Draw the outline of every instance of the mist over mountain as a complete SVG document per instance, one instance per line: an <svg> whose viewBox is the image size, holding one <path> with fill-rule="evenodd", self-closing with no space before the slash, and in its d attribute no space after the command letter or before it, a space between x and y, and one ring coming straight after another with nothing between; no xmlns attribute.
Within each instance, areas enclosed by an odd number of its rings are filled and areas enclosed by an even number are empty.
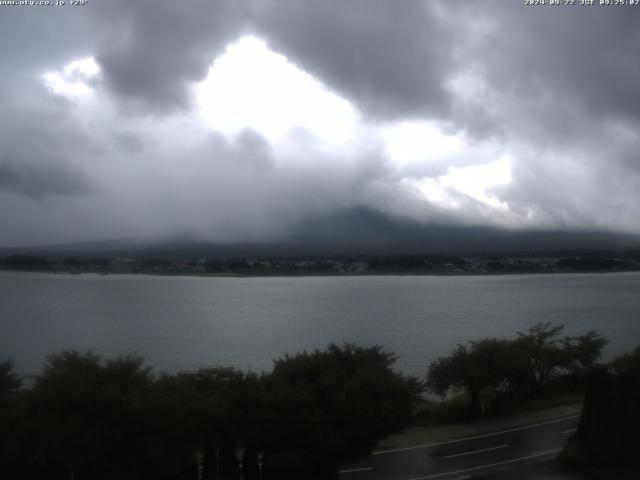
<svg viewBox="0 0 640 480"><path fill-rule="evenodd" d="M0 255L27 254L50 256L94 256L113 257L117 256L177 258L201 258L255 256L358 255L489 255L566 253L571 252L624 251L640 249L640 236L636 235L591 231L511 231L497 228L442 225L424 225L409 219L401 219L364 208L356 208L336 214L308 218L298 223L288 237L273 242L246 242L218 243L206 241L187 235L156 240L139 240L124 239L26 247L0 248Z"/></svg>
<svg viewBox="0 0 640 480"><path fill-rule="evenodd" d="M334 215L310 219L302 223L290 243L294 245L306 245L320 250L328 247L350 253L409 254L458 254L473 255L550 252L622 249L640 248L640 235L592 231L512 230L487 227L430 224L424 225L414 221L385 215L369 209L361 208Z"/></svg>

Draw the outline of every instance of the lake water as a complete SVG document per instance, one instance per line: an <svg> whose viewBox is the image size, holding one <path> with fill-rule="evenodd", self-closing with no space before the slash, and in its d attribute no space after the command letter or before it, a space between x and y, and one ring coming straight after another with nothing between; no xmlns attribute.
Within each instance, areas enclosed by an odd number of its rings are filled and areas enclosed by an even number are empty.
<svg viewBox="0 0 640 480"><path fill-rule="evenodd" d="M604 352L607 360L640 344L640 273L479 276L400 276L233 278L120 275L79 275L0 272L0 359L12 358L23 375L38 372L46 356L64 348L89 349L103 355L140 353L155 370L172 372L204 366L232 365L242 369L269 370L273 360L287 353L325 347L331 342L353 342L365 346L379 344L401 356L396 368L410 374L424 375L429 362L453 349L457 343L492 336L510 337L537 322L568 323L566 333L574 334L594 329L611 341Z"/></svg>

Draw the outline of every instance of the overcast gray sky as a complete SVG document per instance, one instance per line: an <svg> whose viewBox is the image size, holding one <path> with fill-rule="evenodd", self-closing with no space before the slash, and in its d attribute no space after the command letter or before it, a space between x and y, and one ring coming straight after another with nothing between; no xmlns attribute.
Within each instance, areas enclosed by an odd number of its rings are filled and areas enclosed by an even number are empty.
<svg viewBox="0 0 640 480"><path fill-rule="evenodd" d="M181 233L215 241L255 241L284 239L302 220L363 207L423 223L497 226L512 229L587 229L640 233L640 5L612 6L551 5L526 6L524 1L303 0L91 0L84 6L0 6L0 246L42 244L114 238L160 238Z"/></svg>

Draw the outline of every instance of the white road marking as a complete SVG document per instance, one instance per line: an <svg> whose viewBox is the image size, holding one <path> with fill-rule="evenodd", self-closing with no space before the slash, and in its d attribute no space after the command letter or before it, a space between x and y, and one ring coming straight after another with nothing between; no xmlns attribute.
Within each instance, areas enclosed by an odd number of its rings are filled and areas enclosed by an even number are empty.
<svg viewBox="0 0 640 480"><path fill-rule="evenodd" d="M479 453L506 448L510 445L507 444L503 444L503 445L481 449L476 450L467 452L461 453L445 456L443 458L447 459Z"/></svg>
<svg viewBox="0 0 640 480"><path fill-rule="evenodd" d="M372 467L362 467L364 468L360 468L343 470L338 471L339 474L352 473L367 471L371 471L372 469Z"/></svg>
<svg viewBox="0 0 640 480"><path fill-rule="evenodd" d="M446 441L424 444L408 447L399 448L372 452L372 455L379 455L425 448L477 439L481 438L485 438L511 432L524 430L550 424L563 422L564 421L580 417L580 415L579 414L543 422L526 426L519 427L492 433L484 434Z"/></svg>
<svg viewBox="0 0 640 480"><path fill-rule="evenodd" d="M578 429L575 428L570 429L566 430L565 430L560 433L564 434L569 434L574 432Z"/></svg>
<svg viewBox="0 0 640 480"><path fill-rule="evenodd" d="M551 449L534 454L517 458L489 464L454 471L446 472L419 477L416 477L408 480L426 480L448 476L465 473L503 465L545 456L557 453L562 449Z"/></svg>

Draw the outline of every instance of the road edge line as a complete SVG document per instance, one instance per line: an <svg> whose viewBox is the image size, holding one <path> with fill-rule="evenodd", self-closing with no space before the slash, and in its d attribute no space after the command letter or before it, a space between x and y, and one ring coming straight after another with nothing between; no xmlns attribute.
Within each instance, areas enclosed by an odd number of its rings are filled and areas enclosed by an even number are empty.
<svg viewBox="0 0 640 480"><path fill-rule="evenodd" d="M526 456L520 457L513 459L493 463L454 471L446 472L408 479L409 480L426 480L475 471L513 463L558 453L562 450L561 448L559 449L551 449Z"/></svg>
<svg viewBox="0 0 640 480"><path fill-rule="evenodd" d="M429 443L409 447L405 447L385 450L375 451L370 454L373 455L379 455L399 452L432 447L465 441L488 437L527 429L560 422L580 417L581 413L569 416L560 418L525 426L517 427L501 431L460 438L461 439L454 439L446 441Z"/></svg>
<svg viewBox="0 0 640 480"><path fill-rule="evenodd" d="M485 448L472 451L455 454L445 456L441 457L445 459L455 458L463 456L486 452L506 448L510 447L509 446L508 444L503 444L498 446Z"/></svg>

